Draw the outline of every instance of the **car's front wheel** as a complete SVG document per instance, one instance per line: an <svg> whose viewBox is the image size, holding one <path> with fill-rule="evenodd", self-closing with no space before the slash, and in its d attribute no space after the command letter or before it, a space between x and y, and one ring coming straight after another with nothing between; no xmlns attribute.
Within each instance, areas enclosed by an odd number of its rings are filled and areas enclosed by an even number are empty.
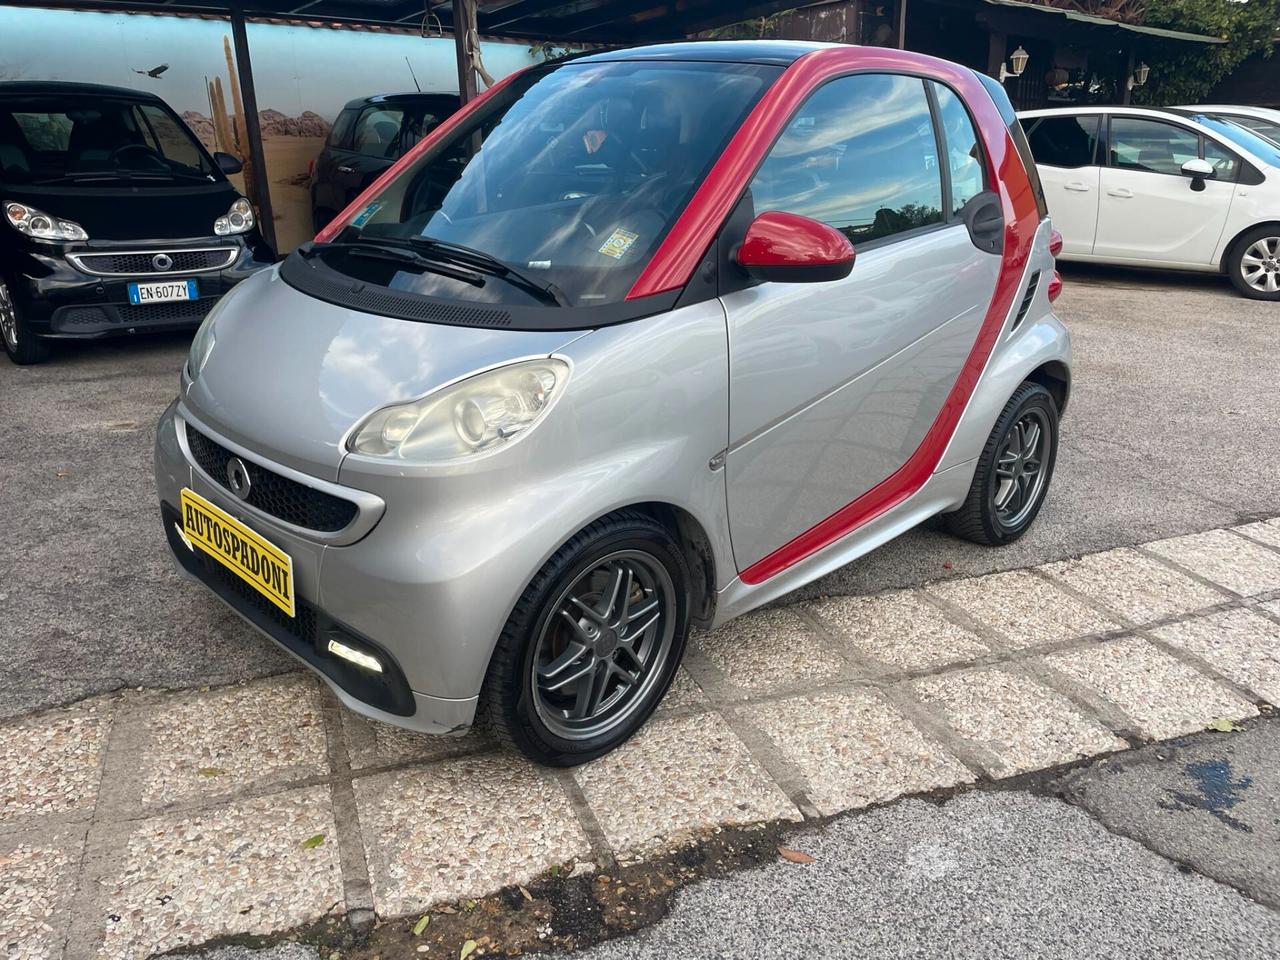
<svg viewBox="0 0 1280 960"><path fill-rule="evenodd" d="M1244 296L1254 299L1280 301L1280 227L1273 225L1255 228L1244 235L1235 243L1227 260L1227 270L1232 283Z"/></svg>
<svg viewBox="0 0 1280 960"><path fill-rule="evenodd" d="M624 511L597 520L566 543L535 576L513 610L494 651L482 696L488 717L499 739L537 762L557 766L576 765L602 755L624 742L645 722L667 690L683 654L689 623L690 575L683 551L666 528L646 514Z"/></svg>
<svg viewBox="0 0 1280 960"><path fill-rule="evenodd" d="M0 279L0 339L9 358L14 362L21 365L33 364L45 360L48 355L48 348L46 344L31 333L21 317L16 303L7 284Z"/></svg>
<svg viewBox="0 0 1280 960"><path fill-rule="evenodd" d="M945 515L947 526L954 535L985 545L1000 545L1010 543L1022 536L1034 521L1046 497L1055 463L1058 443L1058 411L1053 396L1042 385L1027 381L1022 383L1004 407L982 451L967 498L959 510Z"/></svg>

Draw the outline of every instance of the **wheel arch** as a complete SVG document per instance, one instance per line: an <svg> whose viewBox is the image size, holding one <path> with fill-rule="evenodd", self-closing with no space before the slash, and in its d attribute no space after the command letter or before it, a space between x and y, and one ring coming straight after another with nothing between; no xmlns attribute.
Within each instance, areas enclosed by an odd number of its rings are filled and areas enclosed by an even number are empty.
<svg viewBox="0 0 1280 960"><path fill-rule="evenodd" d="M665 501L646 501L627 505L621 509L642 513L651 517L668 529L682 549L690 569L692 593L690 607L694 622L701 627L707 627L714 617L717 595L716 582L716 562L711 540L701 522L689 511Z"/></svg>
<svg viewBox="0 0 1280 960"><path fill-rule="evenodd" d="M1059 418L1063 415L1070 397L1071 383L1071 373L1066 363L1058 360L1051 360L1040 365L1028 373L1025 379L1039 384L1049 391L1055 401Z"/></svg>
<svg viewBox="0 0 1280 960"><path fill-rule="evenodd" d="M1238 231L1224 247L1219 264L1219 270L1224 274L1228 273L1228 263L1229 259L1244 236L1261 227L1269 227L1280 231L1280 220L1274 219L1268 219L1251 223Z"/></svg>

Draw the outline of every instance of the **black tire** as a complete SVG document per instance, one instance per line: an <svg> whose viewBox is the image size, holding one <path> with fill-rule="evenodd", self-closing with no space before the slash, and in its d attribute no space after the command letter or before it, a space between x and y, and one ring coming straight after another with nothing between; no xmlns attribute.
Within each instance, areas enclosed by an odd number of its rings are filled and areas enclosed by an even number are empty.
<svg viewBox="0 0 1280 960"><path fill-rule="evenodd" d="M48 358L49 350L47 343L32 334L22 317L6 283L0 279L0 342L12 362L21 365L28 365L42 362Z"/></svg>
<svg viewBox="0 0 1280 960"><path fill-rule="evenodd" d="M618 747L646 721L666 693L683 655L689 626L691 581L686 557L671 533L651 516L623 510L594 522L563 545L534 577L515 606L495 647L481 695L482 720L503 744L544 765L564 767L585 763ZM556 616L562 606L574 610L564 598L579 582L603 572L601 565L622 556L618 563L636 562L664 581L658 586L670 588L670 595L653 593L662 601L653 631L655 659L648 672L641 670L630 701L624 697L613 725L596 734L585 729L567 735L548 714L553 712L537 675L540 658L560 640L565 644L558 658L568 656L568 642L579 643L580 628ZM588 647L579 662L597 664L613 658L617 642L600 657L597 648ZM640 575L625 582L646 597ZM622 682L607 676L603 684L622 689ZM626 617L630 598L624 598L620 615ZM580 620L591 630L596 627L584 614Z"/></svg>
<svg viewBox="0 0 1280 960"><path fill-rule="evenodd" d="M943 516L952 535L981 544L995 546L1011 543L1021 537L1035 520L1047 495L1055 463L1058 443L1058 411L1053 397L1042 385L1028 381L1022 383L1004 407L980 455L972 483L964 504L957 510ZM1026 437L1026 424L1032 424L1043 432L1043 445L1038 447L1038 468L1033 475L1026 467L1037 456L1028 456L1025 461L1015 455L1012 463L1004 462L1010 455L1010 445L1023 446L1019 437ZM1017 487L1023 476L1032 478L1027 487L1025 499L1019 500ZM1007 493L1006 508L997 504L1002 493ZM1016 428L1024 432L1015 437L1012 433Z"/></svg>
<svg viewBox="0 0 1280 960"><path fill-rule="evenodd" d="M1226 259L1226 269L1231 282L1241 294L1248 298L1267 301L1280 301L1280 225L1262 225L1247 232L1236 241ZM1262 262L1245 264L1245 259L1247 255ZM1268 292L1264 287L1269 283L1277 288ZM1261 249L1250 249L1260 244ZM1262 286L1255 286L1255 282L1261 282ZM1249 282L1252 275L1254 283Z"/></svg>

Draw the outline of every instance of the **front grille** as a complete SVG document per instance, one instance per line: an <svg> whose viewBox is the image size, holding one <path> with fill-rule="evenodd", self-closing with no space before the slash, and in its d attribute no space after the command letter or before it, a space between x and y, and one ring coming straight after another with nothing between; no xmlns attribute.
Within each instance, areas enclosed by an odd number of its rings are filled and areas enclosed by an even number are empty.
<svg viewBox="0 0 1280 960"><path fill-rule="evenodd" d="M101 275L131 275L161 273L170 274L189 273L221 269L233 262L237 253L236 248L218 248L191 250L158 250L112 253L82 253L69 255L72 262L86 272ZM156 269L152 259L159 254L168 255L173 265L162 271Z"/></svg>
<svg viewBox="0 0 1280 960"><path fill-rule="evenodd" d="M243 460L251 483L246 503L285 522L307 529L323 532L338 532L354 521L358 510L357 504L284 477L251 461ZM227 474L227 464L235 454L188 424L186 428L187 444L196 462L205 473L225 489L230 490Z"/></svg>
<svg viewBox="0 0 1280 960"><path fill-rule="evenodd" d="M201 321L219 297L206 297L195 300L137 305L116 303L112 304L70 306L58 308L52 315L51 324L54 332L84 335L128 328L140 328L189 324L193 325Z"/></svg>
<svg viewBox="0 0 1280 960"><path fill-rule="evenodd" d="M218 297L184 301L176 301L135 305L129 304L116 306L123 324L127 326L149 324L192 322L203 319Z"/></svg>

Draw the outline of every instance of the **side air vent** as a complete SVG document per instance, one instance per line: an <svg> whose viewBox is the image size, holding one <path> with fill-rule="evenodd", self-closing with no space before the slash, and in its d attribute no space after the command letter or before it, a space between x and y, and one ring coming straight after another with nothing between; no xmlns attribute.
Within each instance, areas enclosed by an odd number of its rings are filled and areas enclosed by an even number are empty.
<svg viewBox="0 0 1280 960"><path fill-rule="evenodd" d="M1041 272L1037 270L1031 276L1011 328L1011 332L1019 327L1025 319L1036 294L1041 276Z"/></svg>

